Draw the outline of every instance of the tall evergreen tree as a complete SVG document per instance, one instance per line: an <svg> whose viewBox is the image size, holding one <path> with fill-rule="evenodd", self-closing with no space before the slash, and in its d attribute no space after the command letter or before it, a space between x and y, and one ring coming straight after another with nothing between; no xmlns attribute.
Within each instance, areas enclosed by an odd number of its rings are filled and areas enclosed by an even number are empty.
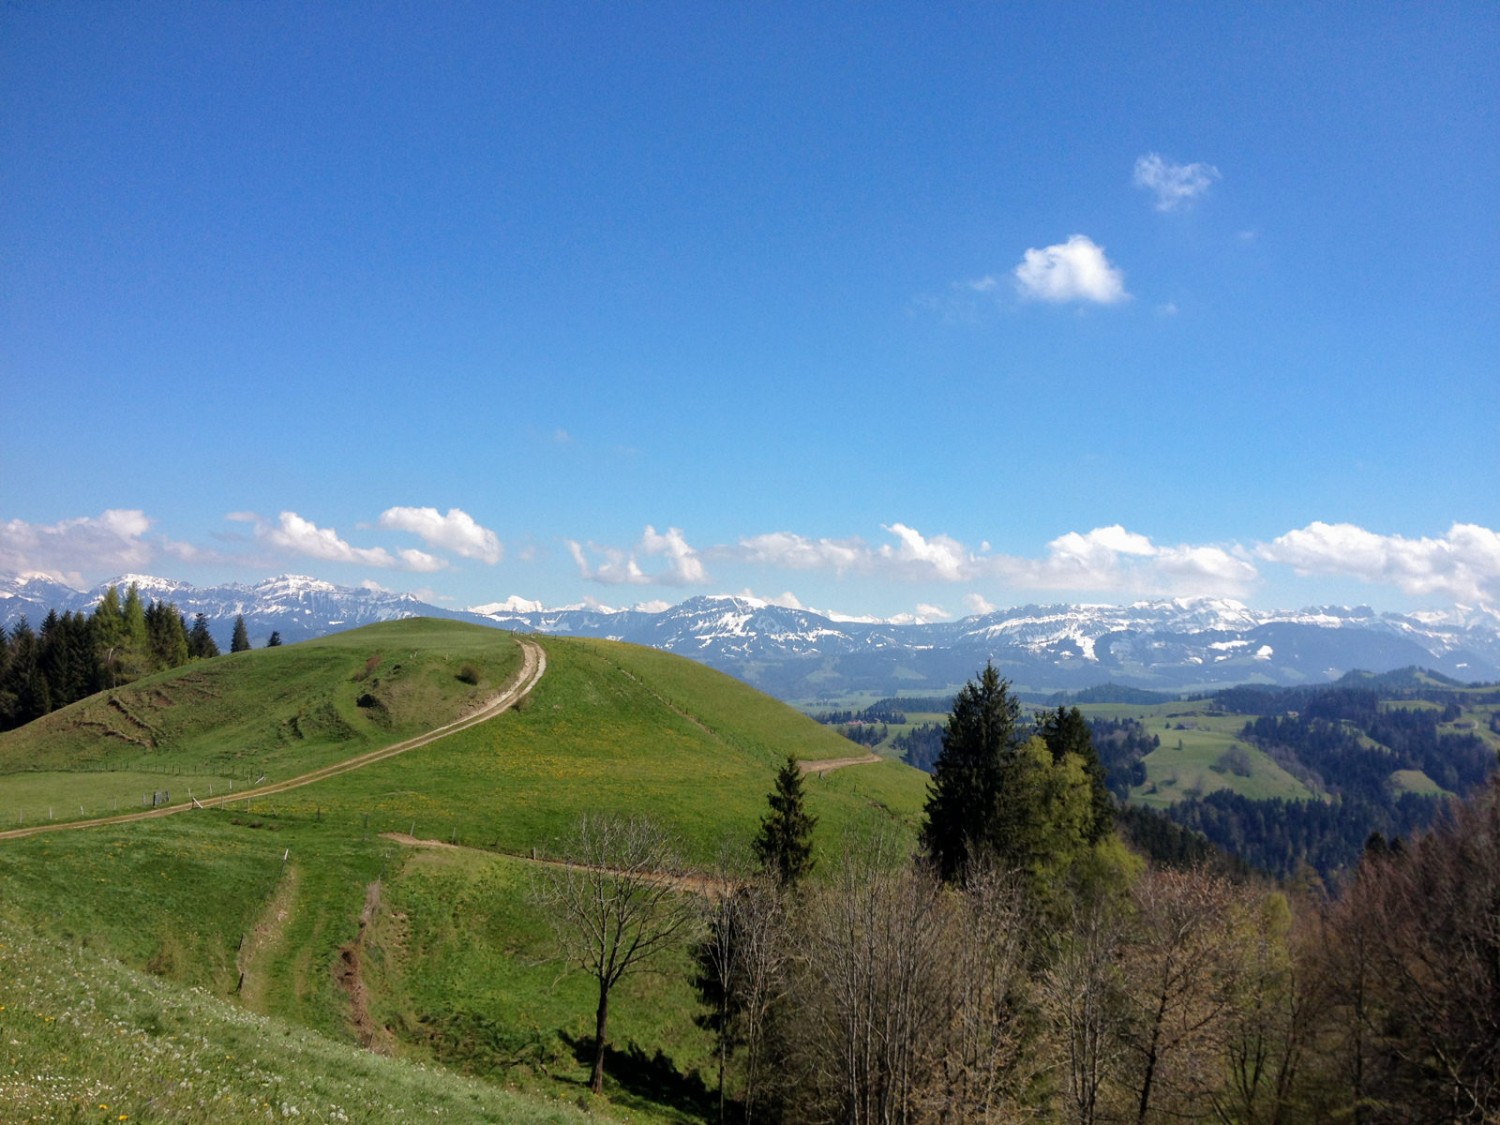
<svg viewBox="0 0 1500 1125"><path fill-rule="evenodd" d="M181 666L189 661L187 627L181 613L175 606L165 602L153 601L145 612L150 649L157 668L168 668Z"/></svg>
<svg viewBox="0 0 1500 1125"><path fill-rule="evenodd" d="M119 680L123 662L125 638L125 621L117 586L110 585L96 607L90 619L98 661L103 673L103 681L99 687L114 687Z"/></svg>
<svg viewBox="0 0 1500 1125"><path fill-rule="evenodd" d="M187 649L190 658L213 658L221 654L209 630L206 614L198 613L195 617L194 623L187 636Z"/></svg>
<svg viewBox="0 0 1500 1125"><path fill-rule="evenodd" d="M1068 710L1061 706L1037 717L1037 734L1045 741L1055 764L1061 765L1066 755L1071 753L1078 757L1089 780L1092 793L1092 821L1088 836L1088 843L1096 843L1113 831L1114 805L1107 784L1107 776L1093 743L1091 728L1076 706Z"/></svg>
<svg viewBox="0 0 1500 1125"><path fill-rule="evenodd" d="M127 590L121 613L122 627L122 666L126 676L133 679L152 670L152 659L143 605L137 584L132 582Z"/></svg>
<svg viewBox="0 0 1500 1125"><path fill-rule="evenodd" d="M230 652L234 653L248 651L251 647L247 629L243 615L237 615L234 625Z"/></svg>
<svg viewBox="0 0 1500 1125"><path fill-rule="evenodd" d="M278 647L282 645L282 639L279 631L273 630L267 641L266 647Z"/></svg>
<svg viewBox="0 0 1500 1125"><path fill-rule="evenodd" d="M789 755L784 765L778 770L773 789L768 798L771 811L762 819L759 833L753 846L763 869L785 888L793 888L814 866L812 835L817 820L805 810L802 771L794 758Z"/></svg>
<svg viewBox="0 0 1500 1125"><path fill-rule="evenodd" d="M921 837L923 846L945 882L961 880L972 861L982 858L995 831L1006 761L1016 756L1019 703L1009 694L1009 685L988 662L977 681L969 681L955 698L929 786Z"/></svg>

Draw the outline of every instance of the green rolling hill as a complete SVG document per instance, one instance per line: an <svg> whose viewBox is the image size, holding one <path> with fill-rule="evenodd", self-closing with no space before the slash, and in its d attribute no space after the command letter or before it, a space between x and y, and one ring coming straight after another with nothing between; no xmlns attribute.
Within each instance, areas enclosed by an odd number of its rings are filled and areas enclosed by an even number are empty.
<svg viewBox="0 0 1500 1125"><path fill-rule="evenodd" d="M790 754L808 762L851 757L847 740L743 684L679 657L612 642L537 638L547 669L528 696L496 717L381 759L420 733L472 714L522 674L524 644L507 633L451 622L412 619L192 665L89 699L0 738L0 882L0 1045L1 1120L236 1121L256 1097L257 1119L390 1120L369 1106L443 1105L442 1120L569 1120L588 1071L575 1048L592 1027L591 981L558 974L546 922L529 902L533 849L548 851L584 811L643 812L675 832L689 861L709 867L728 849L746 852L777 766ZM602 1112L642 1120L700 1120L712 1067L685 961L622 984L611 1026L618 1061ZM809 776L806 785L821 854L832 855L850 835L880 832L911 840L926 790L923 774L884 760ZM15 839L14 830L141 810L142 794L169 790L175 812L157 819L70 827ZM265 789L364 756L368 765L277 792Z"/></svg>

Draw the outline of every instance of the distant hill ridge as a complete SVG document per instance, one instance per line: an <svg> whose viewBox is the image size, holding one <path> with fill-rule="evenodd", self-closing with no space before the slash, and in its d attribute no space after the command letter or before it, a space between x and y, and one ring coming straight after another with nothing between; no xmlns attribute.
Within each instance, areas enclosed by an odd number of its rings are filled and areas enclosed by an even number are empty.
<svg viewBox="0 0 1500 1125"><path fill-rule="evenodd" d="M236 615L243 615L256 646L276 630L287 643L374 622L417 616L474 621L525 632L625 640L689 656L788 700L861 692L881 695L942 693L964 682L989 659L1021 690L1074 693L1106 683L1122 689L1177 693L1249 682L1279 685L1326 684L1358 669L1376 675L1417 666L1460 682L1500 679L1500 612L1486 608L1415 614L1378 613L1367 607L1318 607L1294 611L1256 611L1230 599L1201 597L1137 602L1130 605L1027 605L946 622L894 622L837 618L740 596L700 595L661 611L541 607L516 597L464 611L435 606L405 594L339 585L290 574L255 583L202 587L153 576L125 575L83 592L38 575L0 578L0 624L10 626L22 615L38 626L49 609L88 609L109 585L137 584L145 597L172 601L189 617L203 612L224 646Z"/></svg>

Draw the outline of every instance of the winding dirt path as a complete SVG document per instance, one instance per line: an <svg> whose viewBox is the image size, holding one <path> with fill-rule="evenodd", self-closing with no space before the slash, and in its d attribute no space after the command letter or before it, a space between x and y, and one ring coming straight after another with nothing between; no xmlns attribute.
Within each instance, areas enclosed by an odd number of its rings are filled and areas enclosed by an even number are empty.
<svg viewBox="0 0 1500 1125"><path fill-rule="evenodd" d="M884 760L878 755L872 752L865 755L847 758L798 762L803 774L816 775L825 774L832 771L855 765L875 763Z"/></svg>
<svg viewBox="0 0 1500 1125"><path fill-rule="evenodd" d="M587 865L560 859L546 858L495 849L477 848L434 839L416 838L406 833L386 832L381 837L411 848L465 851L492 857L499 856L547 867L603 871L612 874L621 874L617 869ZM684 872L651 872L644 875L646 881L715 899L728 892L728 883L706 874L688 871Z"/></svg>
<svg viewBox="0 0 1500 1125"><path fill-rule="evenodd" d="M214 798L206 804L195 801L134 813L0 831L0 840L25 838L45 833L123 824L173 815L194 809L274 795L356 770L426 745L489 720L515 705L535 687L546 670L546 656L540 646L529 640L519 640L523 655L523 665L517 676L503 691L475 710L429 732L292 778L235 793L232 797Z"/></svg>

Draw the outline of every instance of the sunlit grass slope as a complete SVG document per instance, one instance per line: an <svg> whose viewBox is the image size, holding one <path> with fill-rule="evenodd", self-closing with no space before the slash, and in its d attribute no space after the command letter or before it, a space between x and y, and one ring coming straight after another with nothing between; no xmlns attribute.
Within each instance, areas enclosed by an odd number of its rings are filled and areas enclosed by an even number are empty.
<svg viewBox="0 0 1500 1125"><path fill-rule="evenodd" d="M201 798L247 785L263 775L277 781L418 734L453 719L504 684L520 666L520 650L509 634L456 622L412 619L381 624L295 645L239 653L167 671L81 701L0 737L0 824L11 827L52 817L62 819L140 808L141 793L169 788L174 803L186 802L189 787ZM66 774L95 771L87 783Z"/></svg>
<svg viewBox="0 0 1500 1125"><path fill-rule="evenodd" d="M777 768L789 754L808 760L855 757L860 748L752 688L681 658L608 642L537 638L547 651L547 674L519 709L378 764L269 798L223 802L161 820L0 841L0 902L35 937L99 954L348 1044L374 1033L383 1050L572 1101L582 1091L588 1068L573 1047L587 1038L594 1010L589 984L551 963L547 925L526 897L538 868L520 857L551 848L584 811L645 813L678 834L688 861L711 866L727 847L745 861ZM619 1062L598 1112L640 1121L700 1120L713 1063L684 960L622 985L611 1021ZM316 764L447 720L465 701L447 685L466 661L482 664L480 693L490 695L519 664L515 641L491 630L401 622L411 631L359 630L321 644L339 658L303 681L304 690L337 709L353 687L392 683L396 663L429 688L435 713L426 725L403 717L387 733L326 744ZM806 787L825 871L848 837L882 831L912 843L926 788L926 776L892 761L807 778ZM244 744L273 719L271 703L297 714L300 698L268 676L245 678L267 714L233 701L228 679L201 701L184 692L152 720L162 730L184 731L173 744L184 760L205 766L214 752L213 719L192 711L224 712ZM115 1072L83 1050L60 1047L59 1079L78 1095L95 1090L84 1079ZM359 1026L340 972L357 944L369 1019ZM405 832L460 844L458 849L412 849L382 834ZM211 1020L201 1034L214 1050L237 1055L240 1042ZM265 1059L263 1072L297 1074L308 1065L289 1056L284 1064ZM73 800L69 775L55 772L59 803ZM374 885L379 904L360 927ZM80 787L98 778L88 771L70 777ZM283 774L303 764L286 750ZM25 1067L42 1056L28 1042ZM382 660L356 681L376 652Z"/></svg>
<svg viewBox="0 0 1500 1125"><path fill-rule="evenodd" d="M100 1122L191 1123L259 1121L342 1122L387 1125L391 1122L532 1123L582 1121L585 1115L553 1100L521 1095L438 1068L377 1056L278 1019L263 1017L199 990L183 989L102 958L87 950L43 941L24 928L0 920L0 1119L8 1123Z"/></svg>
<svg viewBox="0 0 1500 1125"><path fill-rule="evenodd" d="M858 756L862 750L834 732L740 682L682 658L631 645L538 637L548 652L548 672L522 707L478 727L358 772L286 794L276 807L289 814L324 818L517 853L549 848L585 812L629 811L657 819L681 836L689 859L703 864L715 860L726 837L747 844L757 828L776 769L790 753L803 761ZM807 780L810 808L819 817L818 840L825 849L835 846L844 833L880 827L911 836L925 796L925 776L898 763L880 763Z"/></svg>

